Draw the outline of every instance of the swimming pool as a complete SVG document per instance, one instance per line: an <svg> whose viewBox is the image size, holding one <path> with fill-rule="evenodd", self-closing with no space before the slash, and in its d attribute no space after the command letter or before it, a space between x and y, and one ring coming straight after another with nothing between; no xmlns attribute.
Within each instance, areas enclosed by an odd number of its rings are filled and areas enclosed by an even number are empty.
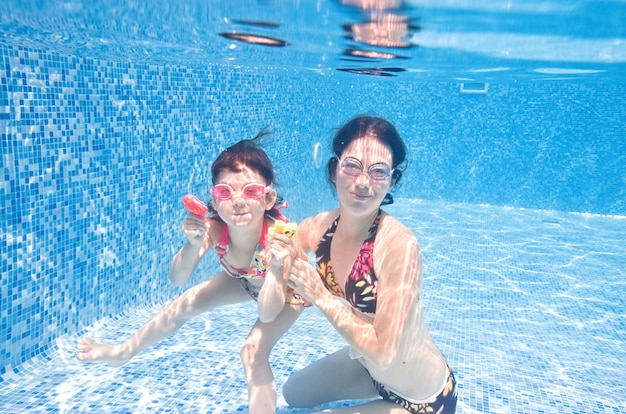
<svg viewBox="0 0 626 414"><path fill-rule="evenodd" d="M179 226L184 214L180 198L189 191L206 197L207 167L219 149L270 124L275 134L267 144L293 218L298 220L333 204L312 153L318 142L322 161L334 128L356 113L369 112L391 118L410 145L412 164L390 210L414 230L424 250L424 301L429 329L455 369L460 385L459 412L626 412L624 322L626 211L625 47L622 23L626 17L624 2L480 2L407 2L400 12L410 20L411 47L387 48L356 40L344 25L366 21L363 12L337 2L303 1L290 8L283 2L196 2L155 5L119 2L5 2L1 5L0 132L2 137L0 331L0 405L5 412L39 411L106 412L246 412L246 386L237 351L252 321L252 304L228 307L195 319L177 334L118 369L73 361L73 344L84 333L112 342L136 330L160 306L183 291L166 283L170 259L182 242ZM314 309L309 309L277 346L272 359L278 387L292 371L344 344ZM285 40L285 46L264 46L221 35L235 32ZM216 262L206 261L191 282L198 282L214 272ZM282 401L279 413L304 412L289 409ZM392 52L396 56L363 55Z"/></svg>
<svg viewBox="0 0 626 414"><path fill-rule="evenodd" d="M428 325L435 339L459 374L459 412L500 412L625 413L623 397L626 387L621 375L626 367L624 340L624 236L626 232L626 219L622 218L401 199L388 209L415 230L422 244L425 264L424 305L428 311ZM25 364L17 374L5 374L1 392L3 408L9 412L52 409L67 412L151 412L185 412L198 411L220 413L246 412L245 380L237 352L253 320L241 317L256 312L252 302L220 309L192 320L180 332L116 370L100 364L79 364L72 356L77 333L59 337L49 351ZM308 309L277 346L272 361L279 387L292 370L299 369L327 352L338 349L343 343L316 309ZM131 335L159 308L142 304L84 329L99 339L114 342ZM279 413L312 412L291 410L282 402Z"/></svg>

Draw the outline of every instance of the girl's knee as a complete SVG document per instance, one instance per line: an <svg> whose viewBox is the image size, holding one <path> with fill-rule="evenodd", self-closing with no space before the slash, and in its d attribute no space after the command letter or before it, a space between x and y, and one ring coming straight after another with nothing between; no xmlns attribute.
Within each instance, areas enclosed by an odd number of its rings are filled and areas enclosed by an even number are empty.
<svg viewBox="0 0 626 414"><path fill-rule="evenodd" d="M254 362L258 360L259 356L259 346L258 341L254 340L250 340L249 337L245 342L241 349L240 353L240 357L243 364L246 368L251 366Z"/></svg>
<svg viewBox="0 0 626 414"><path fill-rule="evenodd" d="M199 314L203 311L200 305L200 299L198 293L195 289L190 289L185 292L178 298L172 303L174 309L174 313L177 318L181 319L186 321Z"/></svg>

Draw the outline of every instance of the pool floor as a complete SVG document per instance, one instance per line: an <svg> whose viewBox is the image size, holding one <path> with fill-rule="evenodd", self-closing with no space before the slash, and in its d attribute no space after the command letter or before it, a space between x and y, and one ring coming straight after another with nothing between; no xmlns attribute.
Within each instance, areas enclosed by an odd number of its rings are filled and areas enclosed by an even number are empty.
<svg viewBox="0 0 626 414"><path fill-rule="evenodd" d="M423 251L424 279L422 296L429 330L454 369L459 383L459 413L626 413L626 303L626 218L574 214L482 206L435 203L416 200L399 200L387 210L407 224L417 234ZM37 357L2 377L0 388L1 412L109 412L113 413L170 412L247 413L247 390L238 352L254 321L255 305L251 302L219 309L194 318L177 333L117 369L101 363L80 363L73 358L77 337L61 337L46 355ZM314 411L290 409L280 395L280 388L291 372L345 345L316 308L309 308L276 346L271 361L279 390L278 413L308 413ZM136 308L88 327L81 332L103 342L117 343L129 337L161 307L161 303Z"/></svg>

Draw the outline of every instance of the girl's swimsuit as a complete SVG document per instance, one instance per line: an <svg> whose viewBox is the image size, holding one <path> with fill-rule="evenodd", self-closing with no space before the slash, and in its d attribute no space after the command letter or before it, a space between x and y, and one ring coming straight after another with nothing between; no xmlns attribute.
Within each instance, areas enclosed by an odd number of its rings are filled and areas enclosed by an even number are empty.
<svg viewBox="0 0 626 414"><path fill-rule="evenodd" d="M221 230L219 242L215 247L216 252L219 258L220 264L224 271L230 276L237 279L246 292L256 301L258 298L261 287L251 283L251 279L264 279L266 275L268 265L265 259L265 248L267 244L268 232L267 220L264 220L260 239L256 247L250 266L247 268L238 268L233 266L227 261L225 257L229 249L228 240L228 227L225 222ZM298 305L311 306L311 304L303 298L296 292L292 288L288 288L285 302L294 305ZM266 217L273 220L271 216Z"/></svg>
<svg viewBox="0 0 626 414"><path fill-rule="evenodd" d="M337 283L331 261L330 254L331 243L338 224L340 217L335 219L320 241L316 253L317 270L326 288L336 296L346 299L351 306L371 316L375 315L377 298L377 287L378 281L374 271L373 255L374 243L382 213L380 209L353 264L345 284L345 290ZM448 377L440 392L431 398L421 401L402 396L372 378L373 383L383 399L399 405L412 413L432 412L437 413L453 413L456 407L457 395L456 380L452 371L448 366Z"/></svg>

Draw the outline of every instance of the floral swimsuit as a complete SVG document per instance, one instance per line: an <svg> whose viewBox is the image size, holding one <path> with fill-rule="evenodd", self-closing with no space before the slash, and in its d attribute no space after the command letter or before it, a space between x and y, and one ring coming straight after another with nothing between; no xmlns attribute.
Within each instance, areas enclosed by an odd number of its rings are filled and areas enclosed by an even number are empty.
<svg viewBox="0 0 626 414"><path fill-rule="evenodd" d="M327 289L336 296L347 299L351 306L367 314L374 315L376 310L378 280L374 272L373 252L375 239L381 216L381 210L379 210L346 280L345 291L339 285L336 280L330 257L330 249L332 240L340 218L335 219L320 241L316 253L317 270L321 277ZM452 371L448 366L448 377L440 392L427 400L417 401L404 397L372 378L373 383L382 398L403 407L411 413L454 413L456 408L457 396L456 380Z"/></svg>
<svg viewBox="0 0 626 414"><path fill-rule="evenodd" d="M316 253L317 269L327 289L336 296L344 298L355 308L367 314L374 315L376 308L376 298L378 281L374 271L373 255L374 241L380 220L380 211L369 230L366 238L360 250L346 281L345 290L337 283L330 258L330 248L333 236L338 224L340 217L336 218L320 241Z"/></svg>

